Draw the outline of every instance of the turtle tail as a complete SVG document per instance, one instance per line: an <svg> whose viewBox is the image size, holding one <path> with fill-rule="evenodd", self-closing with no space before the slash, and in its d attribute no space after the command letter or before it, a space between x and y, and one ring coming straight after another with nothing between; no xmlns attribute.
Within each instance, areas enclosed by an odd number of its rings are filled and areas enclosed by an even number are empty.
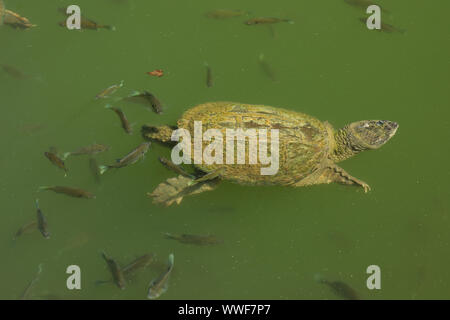
<svg viewBox="0 0 450 320"><path fill-rule="evenodd" d="M172 133L174 129L168 126L163 126L157 127L148 125L144 125L141 131L144 138L157 141L164 143L170 143L172 142L171 137L172 137Z"/></svg>

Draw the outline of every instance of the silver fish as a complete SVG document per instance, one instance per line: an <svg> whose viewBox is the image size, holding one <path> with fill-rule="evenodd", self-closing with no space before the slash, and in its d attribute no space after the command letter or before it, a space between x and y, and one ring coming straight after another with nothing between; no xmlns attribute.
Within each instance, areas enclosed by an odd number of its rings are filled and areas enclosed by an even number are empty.
<svg viewBox="0 0 450 320"><path fill-rule="evenodd" d="M35 203L37 211L37 222L38 228L41 233L44 237L44 238L48 239L50 238L50 234L48 230L47 220L39 207L39 202L37 198L35 202Z"/></svg>
<svg viewBox="0 0 450 320"><path fill-rule="evenodd" d="M174 255L170 253L169 257L169 261L167 270L158 277L153 280L150 282L147 297L149 299L155 299L159 298L162 294L166 292L168 288L168 281L174 265Z"/></svg>
<svg viewBox="0 0 450 320"><path fill-rule="evenodd" d="M111 165L105 165L99 166L100 170L100 174L104 173L108 170L112 168L121 168L135 163L140 159L144 157L150 146L151 142L144 142L128 154L121 159L118 159L116 163Z"/></svg>
<svg viewBox="0 0 450 320"><path fill-rule="evenodd" d="M38 271L35 277L32 279L23 292L20 296L19 299L22 300L27 300L31 291L35 284L39 279L40 274L42 271L42 265L41 263L38 267Z"/></svg>

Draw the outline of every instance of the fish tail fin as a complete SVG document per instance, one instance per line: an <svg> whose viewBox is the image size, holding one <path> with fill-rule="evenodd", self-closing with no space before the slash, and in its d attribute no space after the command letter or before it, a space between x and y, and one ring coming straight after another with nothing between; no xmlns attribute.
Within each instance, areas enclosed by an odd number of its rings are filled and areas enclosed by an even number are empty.
<svg viewBox="0 0 450 320"><path fill-rule="evenodd" d="M39 209L39 199L36 199L35 202L36 209Z"/></svg>
<svg viewBox="0 0 450 320"><path fill-rule="evenodd" d="M105 165L100 165L99 167L99 171L101 175L105 173L110 167L111 166Z"/></svg>
<svg viewBox="0 0 450 320"><path fill-rule="evenodd" d="M112 105L110 104L108 104L106 105L105 106L106 109L111 109L112 107Z"/></svg>
<svg viewBox="0 0 450 320"><path fill-rule="evenodd" d="M294 24L295 22L293 20L289 19L285 19L282 21L289 23L290 24Z"/></svg>
<svg viewBox="0 0 450 320"><path fill-rule="evenodd" d="M45 191L49 189L51 187L47 186L39 186L37 191L39 192L41 191ZM38 199L36 199L36 204L38 204Z"/></svg>
<svg viewBox="0 0 450 320"><path fill-rule="evenodd" d="M169 233L164 233L164 237L167 239L172 239L176 240L178 238L174 235Z"/></svg>
<svg viewBox="0 0 450 320"><path fill-rule="evenodd" d="M37 275L39 275L42 271L43 267L43 263L40 263L38 266L38 270Z"/></svg>
<svg viewBox="0 0 450 320"><path fill-rule="evenodd" d="M66 152L64 153L63 153L61 158L63 159L61 160L66 160L68 157L69 156L71 155L71 152Z"/></svg>
<svg viewBox="0 0 450 320"><path fill-rule="evenodd" d="M172 269L174 264L174 255L172 252L169 256L169 264L168 262L169 266L169 269Z"/></svg>
<svg viewBox="0 0 450 320"><path fill-rule="evenodd" d="M129 96L129 97L133 97L141 94L142 93L136 90L135 90L133 91L132 91L130 95Z"/></svg>
<svg viewBox="0 0 450 320"><path fill-rule="evenodd" d="M114 26L106 25L102 27L104 27L104 28L112 31L116 31L116 27Z"/></svg>
<svg viewBox="0 0 450 320"><path fill-rule="evenodd" d="M121 80L120 84L119 82L119 87L123 87L124 83L124 80Z"/></svg>

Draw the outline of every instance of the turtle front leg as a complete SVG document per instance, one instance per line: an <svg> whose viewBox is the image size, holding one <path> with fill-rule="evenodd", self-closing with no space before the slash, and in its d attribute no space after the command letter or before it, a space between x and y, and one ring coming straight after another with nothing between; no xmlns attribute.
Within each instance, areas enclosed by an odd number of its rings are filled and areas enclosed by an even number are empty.
<svg viewBox="0 0 450 320"><path fill-rule="evenodd" d="M370 186L368 184L361 180L350 175L350 174L340 167L336 165L333 165L329 167L327 174L332 181L338 183L351 185L354 184L358 185L364 188L365 193L366 193L371 190Z"/></svg>
<svg viewBox="0 0 450 320"><path fill-rule="evenodd" d="M356 184L364 188L365 193L371 190L369 185L363 181L352 176L343 169L333 163L329 163L324 167L316 171L309 176L293 185L297 187L302 186L321 184L328 184L334 182L350 185Z"/></svg>

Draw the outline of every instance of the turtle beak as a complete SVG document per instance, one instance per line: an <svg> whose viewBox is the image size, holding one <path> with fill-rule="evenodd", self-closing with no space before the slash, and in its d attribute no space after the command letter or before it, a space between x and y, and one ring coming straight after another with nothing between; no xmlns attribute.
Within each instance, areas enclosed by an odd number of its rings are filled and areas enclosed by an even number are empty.
<svg viewBox="0 0 450 320"><path fill-rule="evenodd" d="M371 137L376 137L373 142L373 148L377 148L384 144L388 141L395 135L398 128L399 128L399 124L397 122L386 120L379 120L375 122L379 129L375 128L374 127L373 131L375 135Z"/></svg>
<svg viewBox="0 0 450 320"><path fill-rule="evenodd" d="M397 122L389 121L385 121L386 123L386 128L390 133L390 138L394 136L396 132L399 127L399 124Z"/></svg>

